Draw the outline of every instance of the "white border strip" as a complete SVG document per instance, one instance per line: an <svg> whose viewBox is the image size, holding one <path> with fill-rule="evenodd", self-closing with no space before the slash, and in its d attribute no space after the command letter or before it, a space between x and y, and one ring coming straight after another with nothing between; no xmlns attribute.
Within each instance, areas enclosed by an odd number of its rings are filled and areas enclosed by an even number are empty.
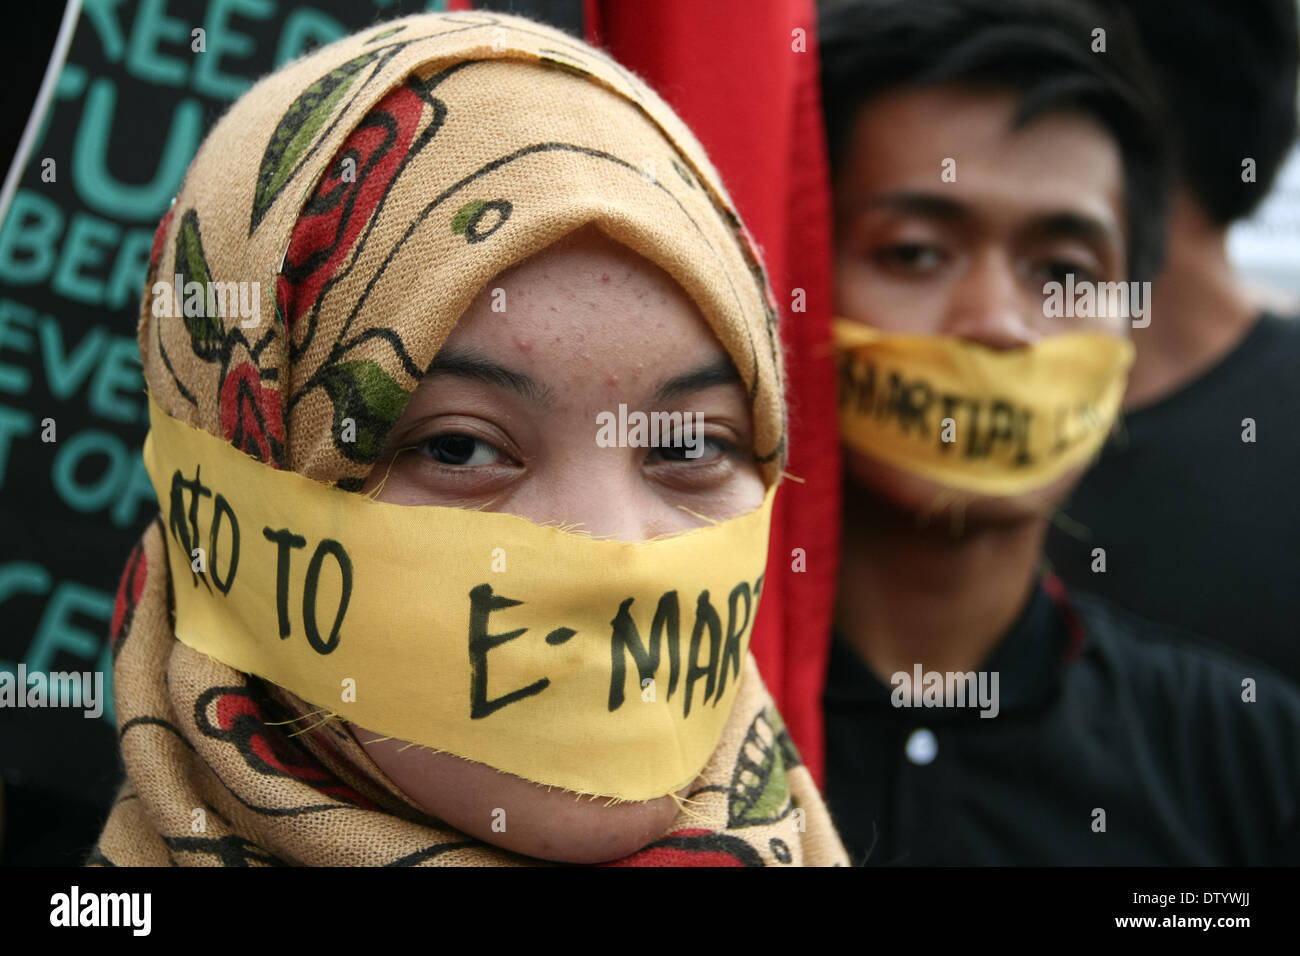
<svg viewBox="0 0 1300 956"><path fill-rule="evenodd" d="M81 9L81 0L67 0L59 32L35 103L0 193L0 226L4 223L12 199L38 135L46 111L53 97L58 78L65 62Z"/></svg>

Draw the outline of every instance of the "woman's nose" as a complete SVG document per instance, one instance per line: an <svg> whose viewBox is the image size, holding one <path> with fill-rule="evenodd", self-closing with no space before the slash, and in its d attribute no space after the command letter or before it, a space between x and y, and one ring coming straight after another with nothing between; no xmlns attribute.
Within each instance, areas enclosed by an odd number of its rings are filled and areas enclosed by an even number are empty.
<svg viewBox="0 0 1300 956"><path fill-rule="evenodd" d="M562 526L586 533L598 538L623 541L641 541L675 530L660 512L666 506L646 490L634 471L622 460L630 450L593 448L585 462L557 464L547 475L539 475L527 499L515 502L533 522Z"/></svg>

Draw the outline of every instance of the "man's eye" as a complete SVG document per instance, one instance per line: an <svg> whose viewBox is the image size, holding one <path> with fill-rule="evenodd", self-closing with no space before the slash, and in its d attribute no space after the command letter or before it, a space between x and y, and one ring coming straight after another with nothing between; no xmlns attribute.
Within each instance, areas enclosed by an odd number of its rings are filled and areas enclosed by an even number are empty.
<svg viewBox="0 0 1300 956"><path fill-rule="evenodd" d="M494 446L476 437L463 434L448 433L429 437L420 442L418 446L421 453L438 463L451 466L477 466L493 464L500 460L501 454Z"/></svg>
<svg viewBox="0 0 1300 956"><path fill-rule="evenodd" d="M1076 285L1081 282L1094 282L1096 277L1090 268L1072 260L1046 260L1041 267L1041 273L1047 281L1057 282L1066 285L1068 275L1073 275L1073 280Z"/></svg>
<svg viewBox="0 0 1300 956"><path fill-rule="evenodd" d="M907 272L921 272L933 269L942 264L942 251L936 246L917 243L903 243L878 249L873 256L877 262L885 267Z"/></svg>

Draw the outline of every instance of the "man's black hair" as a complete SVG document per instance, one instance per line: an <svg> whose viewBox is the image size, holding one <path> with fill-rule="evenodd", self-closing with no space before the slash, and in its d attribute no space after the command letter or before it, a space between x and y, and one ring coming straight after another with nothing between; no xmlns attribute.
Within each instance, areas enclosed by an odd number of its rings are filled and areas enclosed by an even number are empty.
<svg viewBox="0 0 1300 956"><path fill-rule="evenodd" d="M1139 281L1152 278L1163 260L1165 224L1170 178L1167 139L1156 92L1131 26L1121 10L1103 9L1082 0L823 0L818 11L823 103L832 170L839 168L856 117L872 97L894 90L949 84L1011 88L1022 94L1014 125L1019 128L1052 109L1079 108L1098 121L1115 139L1123 160L1128 231L1128 278ZM1105 53L1093 32L1104 29Z"/></svg>
<svg viewBox="0 0 1300 956"><path fill-rule="evenodd" d="M1297 125L1297 74L1300 69L1300 31L1295 0L1120 0L1135 24L1166 103L1176 150L1176 163L1184 183L1214 221L1223 226L1252 212L1268 191L1295 140ZM1255 159L1255 182L1242 182L1243 159Z"/></svg>

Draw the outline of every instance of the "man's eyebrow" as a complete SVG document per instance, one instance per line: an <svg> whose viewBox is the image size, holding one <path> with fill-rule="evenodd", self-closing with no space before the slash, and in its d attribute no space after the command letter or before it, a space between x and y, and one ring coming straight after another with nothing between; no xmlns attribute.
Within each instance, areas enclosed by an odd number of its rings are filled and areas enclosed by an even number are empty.
<svg viewBox="0 0 1300 956"><path fill-rule="evenodd" d="M957 201L928 193L903 190L868 197L857 204L853 211L882 208L902 213L950 221L968 218L971 214L968 207ZM1079 212L1059 211L1035 219L1031 228L1034 233L1056 237L1071 237L1095 243L1115 244L1120 238L1116 226L1094 216Z"/></svg>
<svg viewBox="0 0 1300 956"><path fill-rule="evenodd" d="M1060 212L1045 216L1035 221L1033 231L1043 236L1075 238L1096 244L1114 245L1121 239L1116 226L1100 219L1086 214L1069 212Z"/></svg>
<svg viewBox="0 0 1300 956"><path fill-rule="evenodd" d="M429 375L436 373L461 377L510 390L531 403L543 406L553 405L554 394L551 388L539 383L528 375L495 362L473 348L446 348L438 354L428 370Z"/></svg>
<svg viewBox="0 0 1300 956"><path fill-rule="evenodd" d="M744 384L737 370L729 358L722 357L690 371L662 381L657 385L652 400L656 405L709 387L720 385Z"/></svg>
<svg viewBox="0 0 1300 956"><path fill-rule="evenodd" d="M903 213L925 216L938 219L953 220L969 217L969 211L965 205L957 201L928 193L905 190L900 190L871 196L855 204L851 212L856 213L866 209L876 209L883 208Z"/></svg>

